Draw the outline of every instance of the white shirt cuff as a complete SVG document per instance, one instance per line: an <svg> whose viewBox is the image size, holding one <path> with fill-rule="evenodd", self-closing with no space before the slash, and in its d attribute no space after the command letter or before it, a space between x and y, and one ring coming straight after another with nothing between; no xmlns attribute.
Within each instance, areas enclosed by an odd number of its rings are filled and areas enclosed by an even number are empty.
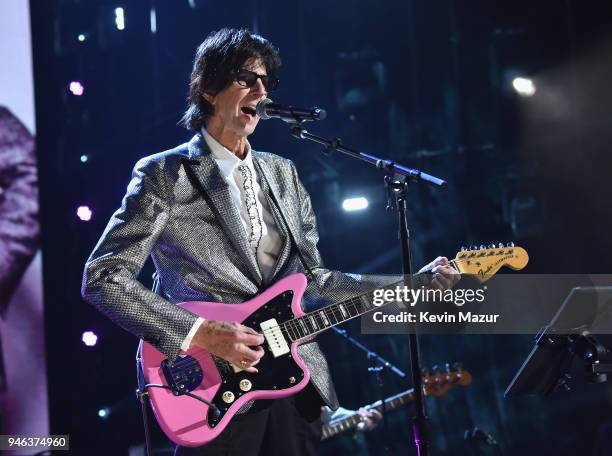
<svg viewBox="0 0 612 456"><path fill-rule="evenodd" d="M198 318L191 328L189 332L184 340L181 345L181 349L183 352L187 352L191 346L191 344L192 340L195 335L201 324L201 323L205 321L205 319L201 317L198 317Z"/></svg>

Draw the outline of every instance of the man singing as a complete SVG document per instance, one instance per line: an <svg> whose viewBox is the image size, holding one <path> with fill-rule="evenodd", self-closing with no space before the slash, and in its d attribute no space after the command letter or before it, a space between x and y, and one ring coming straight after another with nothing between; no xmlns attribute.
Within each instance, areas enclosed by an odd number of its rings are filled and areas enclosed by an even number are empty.
<svg viewBox="0 0 612 456"><path fill-rule="evenodd" d="M257 372L257 363L263 355L264 336L239 323L205 320L174 304L187 301L243 302L251 298L282 277L300 271L310 276L307 294L321 301L341 301L365 292L379 284L371 280L326 269L317 248L318 234L310 199L292 162L277 155L254 151L246 138L254 132L259 120L254 107L278 85L277 74L280 64L279 52L265 39L246 30L224 29L209 35L196 51L184 124L197 132L191 141L171 150L143 158L137 163L122 206L113 216L86 265L82 296L122 327L153 345L170 360L195 345L248 371ZM283 399L256 402L246 413L238 414L215 440L200 448L177 447L175 455L315 455L321 432L320 407L323 403L336 410L338 403L325 358L315 341L300 346L299 352L312 373L310 384L297 395ZM155 265L158 279L157 294L149 290L135 279L150 254ZM450 287L457 276L444 258L436 259L435 286Z"/></svg>

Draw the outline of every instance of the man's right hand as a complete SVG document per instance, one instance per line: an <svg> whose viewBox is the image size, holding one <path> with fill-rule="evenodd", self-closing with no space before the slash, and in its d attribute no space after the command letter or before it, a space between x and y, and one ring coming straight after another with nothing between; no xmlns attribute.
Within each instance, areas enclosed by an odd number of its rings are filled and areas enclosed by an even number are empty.
<svg viewBox="0 0 612 456"><path fill-rule="evenodd" d="M264 350L262 346L265 337L254 330L239 323L209 320L205 320L198 329L192 340L192 345L201 347L213 354L228 361L239 368L252 373L259 371L254 367L264 355Z"/></svg>

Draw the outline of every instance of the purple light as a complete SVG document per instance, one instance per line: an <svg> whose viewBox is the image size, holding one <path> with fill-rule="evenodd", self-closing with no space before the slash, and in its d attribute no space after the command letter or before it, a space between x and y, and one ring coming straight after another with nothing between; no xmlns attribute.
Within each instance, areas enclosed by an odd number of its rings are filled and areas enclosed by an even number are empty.
<svg viewBox="0 0 612 456"><path fill-rule="evenodd" d="M82 340L85 345L89 347L92 347L96 345L98 337L97 336L93 331L84 331L82 335Z"/></svg>
<svg viewBox="0 0 612 456"><path fill-rule="evenodd" d="M89 207L85 206L79 206L77 210L77 215L80 220L86 222L91 220L93 214Z"/></svg>
<svg viewBox="0 0 612 456"><path fill-rule="evenodd" d="M83 95L84 91L84 86L78 81L71 81L69 85L69 89L72 94L76 96L80 96Z"/></svg>

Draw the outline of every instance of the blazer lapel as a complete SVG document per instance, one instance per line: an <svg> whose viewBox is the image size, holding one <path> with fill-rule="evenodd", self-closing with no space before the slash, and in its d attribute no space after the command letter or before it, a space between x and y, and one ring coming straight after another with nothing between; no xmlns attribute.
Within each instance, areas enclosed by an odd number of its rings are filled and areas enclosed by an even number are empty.
<svg viewBox="0 0 612 456"><path fill-rule="evenodd" d="M265 162L260 162L254 153L254 164L260 176L260 185L266 199L282 241L281 248L273 269L270 275L269 281L274 281L276 276L285 264L289 257L291 252L291 241L290 243L286 225L276 205L271 197L271 189L268 183L268 179L261 169L265 167ZM275 196L278 201L278 192Z"/></svg>
<svg viewBox="0 0 612 456"><path fill-rule="evenodd" d="M262 284L262 278L255 255L251 249L248 240L238 209L231 198L229 188L222 176L217 165L202 136L198 134L189 142L189 152L191 167L208 197L203 197L211 202L222 226L224 231L236 249L243 258L248 269L258 286Z"/></svg>
<svg viewBox="0 0 612 456"><path fill-rule="evenodd" d="M279 205L279 209L282 211L288 225L288 228L295 239L298 239L298 222L296 218L298 215L295 208L287 207L284 201L279 197L280 193L277 180L274 175L269 169L263 158L256 152L255 152L254 156L258 171L261 171L262 175L266 180L271 193L275 198Z"/></svg>

